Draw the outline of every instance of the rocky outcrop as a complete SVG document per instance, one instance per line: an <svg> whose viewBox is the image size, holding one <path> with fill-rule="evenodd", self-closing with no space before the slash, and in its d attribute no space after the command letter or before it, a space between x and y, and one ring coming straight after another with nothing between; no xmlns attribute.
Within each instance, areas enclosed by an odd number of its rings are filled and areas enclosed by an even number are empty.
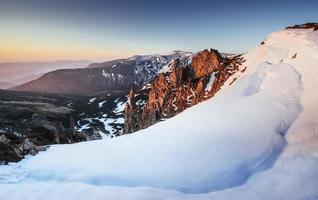
<svg viewBox="0 0 318 200"><path fill-rule="evenodd" d="M211 49L210 51L206 50L203 51L198 53L197 55L193 56L191 65L193 73L194 78L199 78L204 77L211 73L211 72L215 71L219 69L220 61L221 63L223 59L219 52L217 50Z"/></svg>
<svg viewBox="0 0 318 200"><path fill-rule="evenodd" d="M175 60L169 71L158 74L148 86L142 90L134 92L132 89L129 95L129 100L126 106L125 115L124 133L130 133L150 126L160 121L174 116L187 108L212 97L228 79L232 75L237 71L244 60L238 56L230 58L223 57L215 50L211 49L210 51L206 50L198 53L191 58L186 58L186 61L181 59Z"/></svg>
<svg viewBox="0 0 318 200"><path fill-rule="evenodd" d="M314 31L318 31L318 23L305 23L305 24L290 26L285 29L313 29Z"/></svg>
<svg viewBox="0 0 318 200"><path fill-rule="evenodd" d="M34 154L43 148L41 147L51 144L66 144L85 140L85 138L79 134L76 134L74 130L74 122L71 109L46 103L33 102L7 101L0 101L0 138L1 136L0 145L1 152L0 157L0 161L7 162L21 160L26 154Z"/></svg>
<svg viewBox="0 0 318 200"><path fill-rule="evenodd" d="M0 135L0 164L5 164L9 162L15 162L19 161L24 158L25 155L34 155L38 153L39 151L43 151L47 148L43 146L38 146L33 143L27 138L25 139L20 136L13 133L7 132L2 132Z"/></svg>

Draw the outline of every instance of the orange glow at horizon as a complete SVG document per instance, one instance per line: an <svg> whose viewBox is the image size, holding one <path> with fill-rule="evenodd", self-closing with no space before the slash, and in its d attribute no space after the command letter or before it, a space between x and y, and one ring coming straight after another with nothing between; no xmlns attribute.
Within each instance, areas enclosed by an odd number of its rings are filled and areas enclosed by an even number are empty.
<svg viewBox="0 0 318 200"><path fill-rule="evenodd" d="M131 56L130 54L126 54L107 51L89 50L91 51L75 50L73 51L69 50L61 49L57 51L50 49L26 48L14 47L8 48L4 48L0 47L0 62L8 62L31 61L42 61L65 60L90 60L95 61L93 60L100 61L104 60L113 59L127 57Z"/></svg>
<svg viewBox="0 0 318 200"><path fill-rule="evenodd" d="M97 62L121 58L127 58L134 55L169 52L169 50L174 48L164 43L155 43L151 40L146 40L132 37L128 34L121 35L117 33L113 33L110 28L105 29L102 33L89 29L84 30L64 24L57 25L53 23L45 23L32 18L27 20L0 19L0 23L2 26L0 30L0 62L46 61L65 60L88 60Z"/></svg>
<svg viewBox="0 0 318 200"><path fill-rule="evenodd" d="M0 40L0 62L8 62L31 61L42 61L65 60L80 60L103 61L112 59L128 57L140 53L138 52L130 51L119 48L113 48L114 44L109 44L101 42L100 43L91 41L87 41L85 37L78 39L68 35L64 37L53 36L49 37L48 35L38 33L33 35L27 34L23 32L15 31L13 34L9 35L9 33L3 34Z"/></svg>
<svg viewBox="0 0 318 200"><path fill-rule="evenodd" d="M76 47L60 45L50 46L44 45L46 46L38 45L38 46L30 44L15 44L14 42L9 44L1 44L0 49L0 62L8 62L31 61L42 61L65 60L86 60L99 61L127 57L131 56L134 53L130 52L126 52L113 50L108 50L89 47L79 47L81 48Z"/></svg>

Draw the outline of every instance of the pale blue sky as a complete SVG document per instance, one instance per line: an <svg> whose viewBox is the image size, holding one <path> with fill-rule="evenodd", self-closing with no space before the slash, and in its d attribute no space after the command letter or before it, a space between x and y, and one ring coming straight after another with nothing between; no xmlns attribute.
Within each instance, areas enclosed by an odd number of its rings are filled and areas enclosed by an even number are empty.
<svg viewBox="0 0 318 200"><path fill-rule="evenodd" d="M176 50L198 51L207 48L216 48L223 52L237 53L244 52L258 45L269 33L283 28L290 25L314 21L318 22L318 1L309 0L295 1L279 1L269 0L265 1L247 0L236 1L232 0L162 0L158 1L144 0L106 0L102 1L92 0L56 0L52 1L34 0L0 0L0 7L0 61L75 59L105 60L114 58L125 57L136 54L163 53Z"/></svg>

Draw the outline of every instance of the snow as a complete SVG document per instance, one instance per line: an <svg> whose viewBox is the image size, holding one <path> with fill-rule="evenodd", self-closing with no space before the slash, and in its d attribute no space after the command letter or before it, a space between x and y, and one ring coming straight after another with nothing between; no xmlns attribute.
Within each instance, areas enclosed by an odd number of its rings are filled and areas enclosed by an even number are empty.
<svg viewBox="0 0 318 200"><path fill-rule="evenodd" d="M92 128L92 124L97 121L98 121L103 124L103 126L106 131L106 132L103 130L99 130L100 135L104 138L109 138L114 136L116 131L116 130L111 124L115 123L118 124L122 124L124 123L124 119L121 115L119 118L119 114L124 112L126 101L121 101L119 97L114 101L117 105L115 109L113 111L118 118L113 118L104 113L100 116L96 117L87 117L77 121L76 130L77 131L79 132ZM98 103L98 108L102 108L103 106L107 101L107 100ZM94 98L89 101L90 103L96 101L97 98ZM85 114L85 113L80 114L80 116L86 115Z"/></svg>
<svg viewBox="0 0 318 200"><path fill-rule="evenodd" d="M93 97L95 98L91 98L88 103L89 104L93 103L97 98Z"/></svg>
<svg viewBox="0 0 318 200"><path fill-rule="evenodd" d="M171 61L167 64L163 66L161 70L160 69L158 73L166 73L171 71L174 63L173 59L172 61Z"/></svg>
<svg viewBox="0 0 318 200"><path fill-rule="evenodd" d="M177 51L174 53L179 53L180 55L179 60L180 58L180 62L184 64L184 66L186 66L190 64L191 64L192 60L193 53L187 52ZM171 61L164 65L161 70L158 71L158 73L164 73L171 72L172 69L174 65L172 64L174 64L174 60L171 60Z"/></svg>
<svg viewBox="0 0 318 200"><path fill-rule="evenodd" d="M98 104L98 108L102 108L104 103L106 103L106 99L105 101L103 101L99 103Z"/></svg>
<svg viewBox="0 0 318 200"><path fill-rule="evenodd" d="M91 123L94 121L92 120L96 120L102 123L106 131L109 131L109 134L107 134L108 138L114 135L115 130L116 131L110 124L111 123L122 123L124 122L122 118L114 119L107 117L107 116L105 113L102 117L88 118L83 119L83 121L87 121L90 122L83 125L80 125L80 121L77 122L76 130L79 132L84 131L82 130L90 129L91 127ZM106 133L99 131L100 135L104 138L106 138Z"/></svg>
<svg viewBox="0 0 318 200"><path fill-rule="evenodd" d="M136 55L129 58L129 60L136 60L143 61L152 60L156 60L156 61L161 63L165 63L167 62L165 58L163 57L188 57L193 55L193 53L192 52L180 51L171 51L173 52L166 53L162 55L158 54L142 55Z"/></svg>
<svg viewBox="0 0 318 200"><path fill-rule="evenodd" d="M146 105L146 102L148 101L141 99L140 99L136 102L136 106L137 105L141 108Z"/></svg>
<svg viewBox="0 0 318 200"><path fill-rule="evenodd" d="M89 123L82 125L80 125L80 121L77 121L77 125L79 126L76 127L76 131L81 132L84 130L91 128L90 127L90 123L93 121L90 119L84 119L84 120L89 122Z"/></svg>
<svg viewBox="0 0 318 200"><path fill-rule="evenodd" d="M167 72L171 70L175 59L179 58L181 62L188 62L190 55L194 55L193 54L189 52L179 51L175 51L170 53L162 55L157 54L149 55L139 55L129 58L129 60L135 60L136 62L136 67L135 65L134 70L136 77L135 85L143 84L139 86L145 86L143 85L149 83L150 80L159 73L162 73Z"/></svg>
<svg viewBox="0 0 318 200"><path fill-rule="evenodd" d="M105 131L106 130L110 132L109 137L113 136L113 134L116 130L111 126L108 124L116 122L118 120L114 119L105 117L103 118L94 118L104 124ZM104 136L105 136L105 133L100 134Z"/></svg>
<svg viewBox="0 0 318 200"><path fill-rule="evenodd" d="M228 85L233 80L228 80L220 92L211 99L191 108L168 120L158 123L151 127L134 133L109 140L92 141L68 145L53 145L46 151L15 164L0 167L0 199L155 199L296 199L318 199L318 96L317 92L318 80L316 76L318 72L318 33L310 30L284 30L270 35L264 44L244 55L247 70L243 73L238 72L236 84ZM296 52L298 57L291 58Z"/></svg>
<svg viewBox="0 0 318 200"><path fill-rule="evenodd" d="M149 84L144 85L141 90L150 89L151 88L151 84L147 83Z"/></svg>
<svg viewBox="0 0 318 200"><path fill-rule="evenodd" d="M102 76L106 78L106 79L110 79L114 81L123 82L124 78L125 77L121 74L115 73L108 73L104 71L106 70L102 70Z"/></svg>
<svg viewBox="0 0 318 200"><path fill-rule="evenodd" d="M83 132L82 131L90 128L90 124L89 123L87 124L82 125L79 127L75 129L79 132ZM90 123L92 122L90 121L89 121Z"/></svg>
<svg viewBox="0 0 318 200"><path fill-rule="evenodd" d="M102 74L105 78L109 78L110 76L110 74L106 73L105 70L102 70Z"/></svg>
<svg viewBox="0 0 318 200"><path fill-rule="evenodd" d="M119 103L117 98L117 105L115 111L116 113L123 112L124 112L126 106L126 102L125 101L121 101L121 103L119 100Z"/></svg>
<svg viewBox="0 0 318 200"><path fill-rule="evenodd" d="M193 89L191 87L191 95L187 96L186 101L187 99L187 104L191 104L195 95L195 93Z"/></svg>
<svg viewBox="0 0 318 200"><path fill-rule="evenodd" d="M215 79L215 73L212 73L208 83L205 89L206 92L209 92L212 88L213 83Z"/></svg>

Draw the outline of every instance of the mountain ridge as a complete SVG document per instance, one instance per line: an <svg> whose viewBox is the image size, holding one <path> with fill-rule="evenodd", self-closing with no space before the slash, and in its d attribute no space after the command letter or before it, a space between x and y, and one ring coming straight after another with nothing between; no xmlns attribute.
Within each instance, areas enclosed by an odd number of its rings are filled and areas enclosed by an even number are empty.
<svg viewBox="0 0 318 200"><path fill-rule="evenodd" d="M163 55L155 54L142 56L138 55L125 59L120 59L98 63L91 64L85 68L77 69L61 69L44 74L39 78L30 82L11 88L11 89L19 91L28 91L73 94L85 95L89 94L106 93L115 90L126 92L132 87L140 87L153 78L160 70L162 68L171 61L179 57L186 56L189 52L182 52L178 51L171 54Z"/></svg>

